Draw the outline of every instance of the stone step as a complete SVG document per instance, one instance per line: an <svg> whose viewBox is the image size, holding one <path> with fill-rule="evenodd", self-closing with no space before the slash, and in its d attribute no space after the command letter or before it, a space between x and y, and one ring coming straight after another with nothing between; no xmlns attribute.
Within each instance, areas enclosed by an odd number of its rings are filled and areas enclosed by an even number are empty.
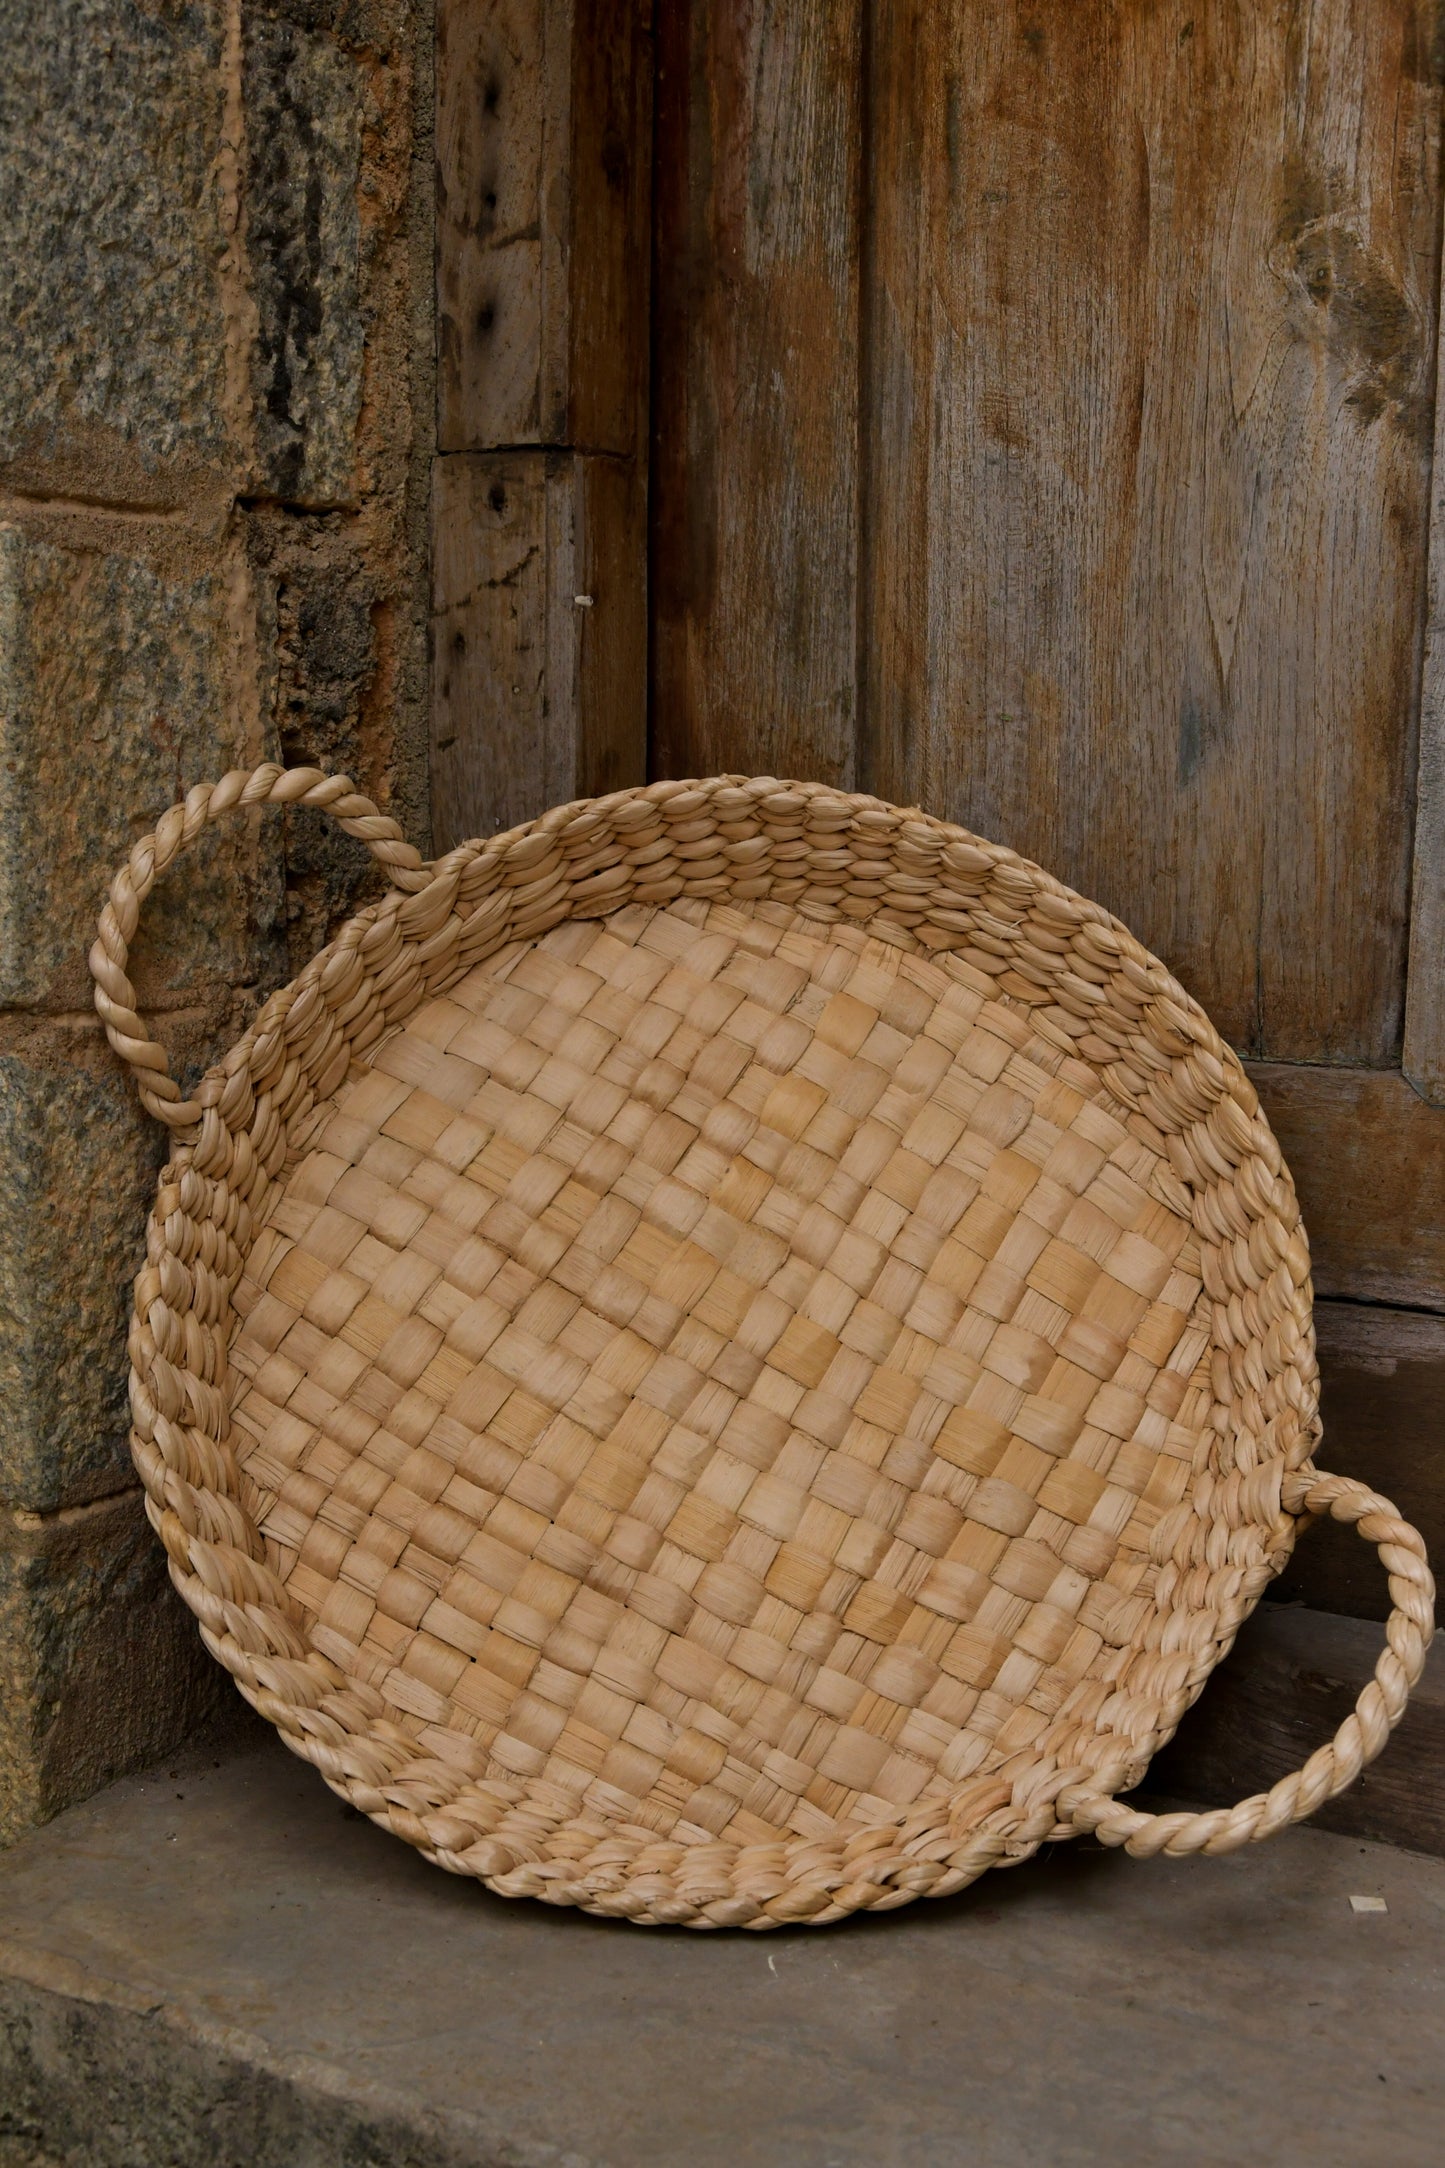
<svg viewBox="0 0 1445 2168"><path fill-rule="evenodd" d="M953 1899L813 1930L703 1935L636 1928L500 1899L440 1872L348 1810L264 1728L249 1720L71 1811L0 1858L0 2165L10 2168L564 2168L1025 2168L1204 2168L1268 2158L1279 2168L1437 2168L1445 2103L1445 1863L1309 1828L1221 1860L1139 1861L1083 1845L1060 1846ZM1355 1911L1354 1897L1383 1898L1388 1911Z"/></svg>

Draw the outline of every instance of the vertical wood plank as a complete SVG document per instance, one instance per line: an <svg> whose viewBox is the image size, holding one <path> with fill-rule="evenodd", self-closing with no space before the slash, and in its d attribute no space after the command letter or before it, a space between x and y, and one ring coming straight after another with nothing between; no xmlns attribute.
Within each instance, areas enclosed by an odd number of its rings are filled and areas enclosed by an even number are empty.
<svg viewBox="0 0 1445 2168"><path fill-rule="evenodd" d="M566 363L566 441L580 450L618 452L645 464L648 432L653 96L652 0L573 0L570 55L571 123L565 173L569 272Z"/></svg>
<svg viewBox="0 0 1445 2168"><path fill-rule="evenodd" d="M646 503L652 59L649 0L440 0L438 12L438 200L439 444L433 483L433 814L439 848L535 816L549 804L642 781L646 772Z"/></svg>
<svg viewBox="0 0 1445 2168"><path fill-rule="evenodd" d="M497 832L577 796L601 794L642 779L645 765L645 516L637 501L641 482L631 461L549 450L456 455L436 463L433 492L433 659L435 718L432 758L433 825L439 850L474 835Z"/></svg>
<svg viewBox="0 0 1445 2168"><path fill-rule="evenodd" d="M645 434L648 339L651 95L650 0L443 0L438 10L437 152L439 441L444 452L545 443L634 455Z"/></svg>
<svg viewBox="0 0 1445 2168"><path fill-rule="evenodd" d="M1445 347L1437 337L1437 365L1429 525L1424 650L1420 712L1410 924L1402 1071L1415 1090L1433 1106L1445 1109Z"/></svg>
<svg viewBox="0 0 1445 2168"><path fill-rule="evenodd" d="M797 7L770 0L743 9L717 0L676 0L658 13L658 122L656 138L652 493L653 759L657 772L674 776L740 769L848 784L853 780L856 644L859 191L861 180L861 11L848 0Z"/></svg>
<svg viewBox="0 0 1445 2168"><path fill-rule="evenodd" d="M545 454L523 453L450 457L435 463L432 510L432 659L435 712L431 776L434 832L439 850L475 834L507 829L559 797L568 798L574 734L565 708L550 710L546 701L548 653L546 555L547 535Z"/></svg>
<svg viewBox="0 0 1445 2168"><path fill-rule="evenodd" d="M545 64L548 0L443 0L437 11L437 260L438 444L442 452L543 441L545 410L556 401L555 325L546 319L546 292L560 284L556 229L546 227L553 261L545 265L542 210L560 116L548 112Z"/></svg>
<svg viewBox="0 0 1445 2168"><path fill-rule="evenodd" d="M576 454L565 486L552 491L552 619L559 643L559 664L553 683L562 686L561 661L565 656L572 671L571 707L576 743L573 795L601 795L647 780L647 593L645 472L640 461Z"/></svg>
<svg viewBox="0 0 1445 2168"><path fill-rule="evenodd" d="M1307 10L1235 0L1119 8L1099 0L874 0L871 86L875 221L871 240L868 596L865 772L874 786L1012 843L1118 911L1181 975L1236 1044L1274 1059L1390 1066L1400 1055L1439 239L1440 85L1434 8L1421 0L1319 0Z"/></svg>

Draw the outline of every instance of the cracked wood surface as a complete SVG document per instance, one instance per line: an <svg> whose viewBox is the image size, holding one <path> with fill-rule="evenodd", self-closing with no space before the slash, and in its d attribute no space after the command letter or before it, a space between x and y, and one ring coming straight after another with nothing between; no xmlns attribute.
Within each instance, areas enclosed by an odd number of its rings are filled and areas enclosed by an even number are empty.
<svg viewBox="0 0 1445 2168"><path fill-rule="evenodd" d="M645 568L641 481L635 461L549 450L456 455L436 461L433 482L433 823L439 850L471 836L505 829L553 805L641 780L644 738Z"/></svg>

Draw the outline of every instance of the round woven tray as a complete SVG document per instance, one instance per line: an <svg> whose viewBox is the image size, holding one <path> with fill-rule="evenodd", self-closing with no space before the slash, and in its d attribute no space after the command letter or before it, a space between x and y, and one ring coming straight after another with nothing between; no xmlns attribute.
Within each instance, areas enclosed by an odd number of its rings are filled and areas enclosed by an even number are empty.
<svg viewBox="0 0 1445 2168"><path fill-rule="evenodd" d="M130 1334L134 1454L175 1583L244 1695L343 1797L440 1864L504 1892L651 1922L767 1927L937 1896L1080 1829L1140 1853L1230 1850L1310 1813L1379 1750L1421 1668L1434 1613L1422 1542L1386 1501L1309 1463L1318 1428L1308 1255L1292 1185L1248 1079L1195 1003L1114 919L1008 851L880 801L766 779L668 783L573 805L427 865L345 777L268 766L192 790L117 873L91 960L106 1031L177 1146L160 1180ZM369 845L395 884L265 1009L188 1101L138 1018L125 964L141 901L178 852L224 812L271 802L323 808ZM1377 1675L1333 1741L1267 1794L1222 1811L1154 1817L1117 1802L1178 1723L1310 1515L1329 1512L1381 1547L1394 1607Z"/></svg>

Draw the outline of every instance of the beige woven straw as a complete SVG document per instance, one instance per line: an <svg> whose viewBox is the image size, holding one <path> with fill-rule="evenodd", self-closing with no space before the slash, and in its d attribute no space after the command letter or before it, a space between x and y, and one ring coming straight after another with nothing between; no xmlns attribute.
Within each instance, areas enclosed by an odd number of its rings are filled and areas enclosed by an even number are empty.
<svg viewBox="0 0 1445 2168"><path fill-rule="evenodd" d="M244 1695L344 1798L443 1866L505 1892L649 1922L767 1927L937 1896L1081 1829L1138 1853L1227 1852L1310 1814L1379 1751L1421 1669L1434 1611L1422 1541L1382 1497L1310 1465L1318 1430L1308 1254L1292 1184L1245 1073L1196 1005L1115 919L1004 849L878 800L763 778L663 784L572 805L426 865L346 777L267 766L192 790L117 873L91 958L98 1009L148 1108L177 1133L151 1216L131 1335L133 1450L176 1585ZM139 1017L125 966L141 903L176 855L222 814L270 803L325 809L379 858L395 886L343 930L185 1100ZM1387 1566L1393 1609L1377 1673L1334 1739L1266 1794L1221 1811L1153 1816L1122 1804L1289 1553L1302 1515L1354 1522Z"/></svg>

